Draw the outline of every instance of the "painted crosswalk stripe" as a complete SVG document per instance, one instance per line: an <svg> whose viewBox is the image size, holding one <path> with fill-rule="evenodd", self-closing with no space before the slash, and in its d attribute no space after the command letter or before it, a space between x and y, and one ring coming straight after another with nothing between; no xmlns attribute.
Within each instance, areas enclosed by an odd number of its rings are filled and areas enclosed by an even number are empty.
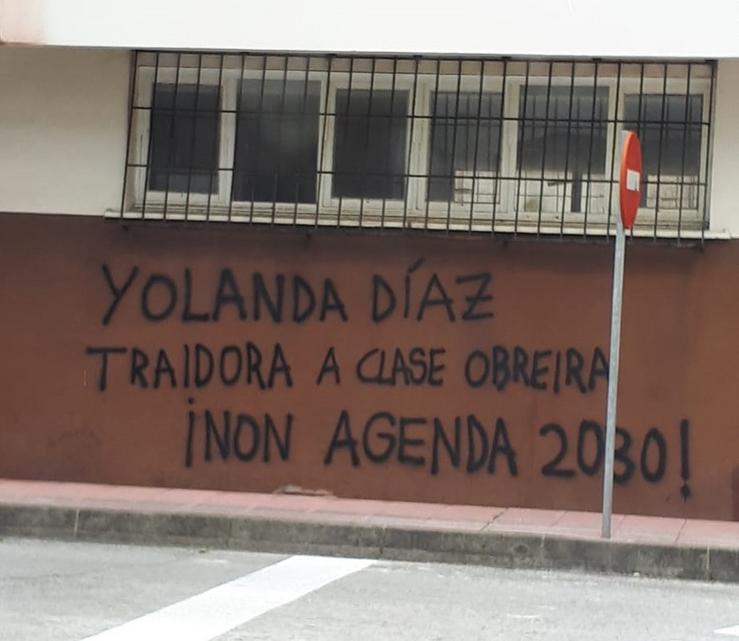
<svg viewBox="0 0 739 641"><path fill-rule="evenodd" d="M308 556L294 556L275 564L95 635L88 637L84 641L160 641L164 639L175 639L179 641L207 641L225 633L273 609L289 603L332 582L364 569L374 562L370 560Z"/></svg>
<svg viewBox="0 0 739 641"><path fill-rule="evenodd" d="M739 637L739 625L733 626L715 630L715 634L719 634L726 635L735 636Z"/></svg>

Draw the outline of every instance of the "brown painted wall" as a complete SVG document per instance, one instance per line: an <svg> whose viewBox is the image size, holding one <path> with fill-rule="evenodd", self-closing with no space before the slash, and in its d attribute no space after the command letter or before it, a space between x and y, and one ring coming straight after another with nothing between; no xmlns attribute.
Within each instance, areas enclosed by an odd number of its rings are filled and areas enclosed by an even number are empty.
<svg viewBox="0 0 739 641"><path fill-rule="evenodd" d="M550 508L599 509L601 481L597 445L604 414L606 382L600 350L608 352L611 252L607 246L462 238L368 237L253 230L245 227L131 225L72 217L5 215L0 216L0 337L0 476L242 490L270 491L288 484L349 496ZM625 428L617 463L616 511L739 520L739 442L736 364L739 360L739 243L708 243L704 251L651 246L630 246L627 257L619 424ZM392 374L395 347L412 363L407 384L401 367L396 367L396 385L359 381L355 366L373 348L388 350L387 373ZM254 274L260 273L272 298L277 297L277 278L285 279L282 322L275 322L263 302L256 320ZM396 310L378 323L372 320L373 278L376 274L394 289ZM293 321L295 275L301 288L298 313L307 302L306 286L316 294L315 310L302 322ZM195 385L194 357L207 358L206 349L214 356L214 377L200 388ZM320 385L316 378L331 346L341 372L326 371ZM126 350L108 354L105 389L101 391L102 346ZM131 285L111 312L114 294L131 277ZM252 356L251 384L237 363ZM387 288L379 285L378 312L388 304ZM405 319L404 282L408 274L411 296ZM437 369L430 375L427 361L432 348ZM377 354L365 361L364 375L376 365ZM220 355L227 346L224 377L219 372ZM182 362L189 351L190 373Z"/></svg>

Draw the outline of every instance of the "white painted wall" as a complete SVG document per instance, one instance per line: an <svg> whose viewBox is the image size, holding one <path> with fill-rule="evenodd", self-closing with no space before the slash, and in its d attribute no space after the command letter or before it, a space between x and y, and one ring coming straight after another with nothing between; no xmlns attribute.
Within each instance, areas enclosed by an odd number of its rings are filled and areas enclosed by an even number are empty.
<svg viewBox="0 0 739 641"><path fill-rule="evenodd" d="M739 60L724 60L719 63L716 90L716 99L714 120L711 189L709 214L711 231L727 232L733 237L739 237Z"/></svg>
<svg viewBox="0 0 739 641"><path fill-rule="evenodd" d="M81 49L0 47L0 211L85 214L100 215L108 209L120 209L121 189L126 143L130 53L125 51Z"/></svg>
<svg viewBox="0 0 739 641"><path fill-rule="evenodd" d="M365 2L338 0L57 0L0 0L0 40L36 44L146 48L198 48L354 52L466 53L473 54L698 57L739 57L739 38L735 37L739 18L739 3L735 0L535 0L372 0Z"/></svg>
<svg viewBox="0 0 739 641"><path fill-rule="evenodd" d="M130 54L122 50L0 47L0 207L0 211L14 212L83 214L101 216L107 211L119 211L126 143ZM710 231L714 235L739 237L739 60L724 60L719 63L714 122L710 218Z"/></svg>

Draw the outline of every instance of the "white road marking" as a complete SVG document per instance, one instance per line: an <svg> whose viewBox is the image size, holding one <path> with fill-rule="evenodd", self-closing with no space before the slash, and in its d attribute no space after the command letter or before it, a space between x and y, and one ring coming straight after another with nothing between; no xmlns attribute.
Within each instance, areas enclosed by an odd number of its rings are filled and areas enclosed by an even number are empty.
<svg viewBox="0 0 739 641"><path fill-rule="evenodd" d="M273 609L291 602L332 582L370 566L373 560L306 556L294 556L275 564L95 635L88 637L82 641L160 641L164 639L175 639L179 641L208 641Z"/></svg>
<svg viewBox="0 0 739 641"><path fill-rule="evenodd" d="M739 637L739 625L733 626L715 630L714 633L717 634L735 636Z"/></svg>

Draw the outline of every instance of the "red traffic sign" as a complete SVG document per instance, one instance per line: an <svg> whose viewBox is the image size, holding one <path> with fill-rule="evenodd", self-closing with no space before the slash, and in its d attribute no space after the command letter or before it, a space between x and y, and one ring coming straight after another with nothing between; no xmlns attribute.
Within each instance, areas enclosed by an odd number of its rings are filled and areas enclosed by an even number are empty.
<svg viewBox="0 0 739 641"><path fill-rule="evenodd" d="M630 229L634 223L641 199L642 156L640 143L637 134L633 132L626 132L624 137L621 161L619 183L620 207L621 219L625 229Z"/></svg>

